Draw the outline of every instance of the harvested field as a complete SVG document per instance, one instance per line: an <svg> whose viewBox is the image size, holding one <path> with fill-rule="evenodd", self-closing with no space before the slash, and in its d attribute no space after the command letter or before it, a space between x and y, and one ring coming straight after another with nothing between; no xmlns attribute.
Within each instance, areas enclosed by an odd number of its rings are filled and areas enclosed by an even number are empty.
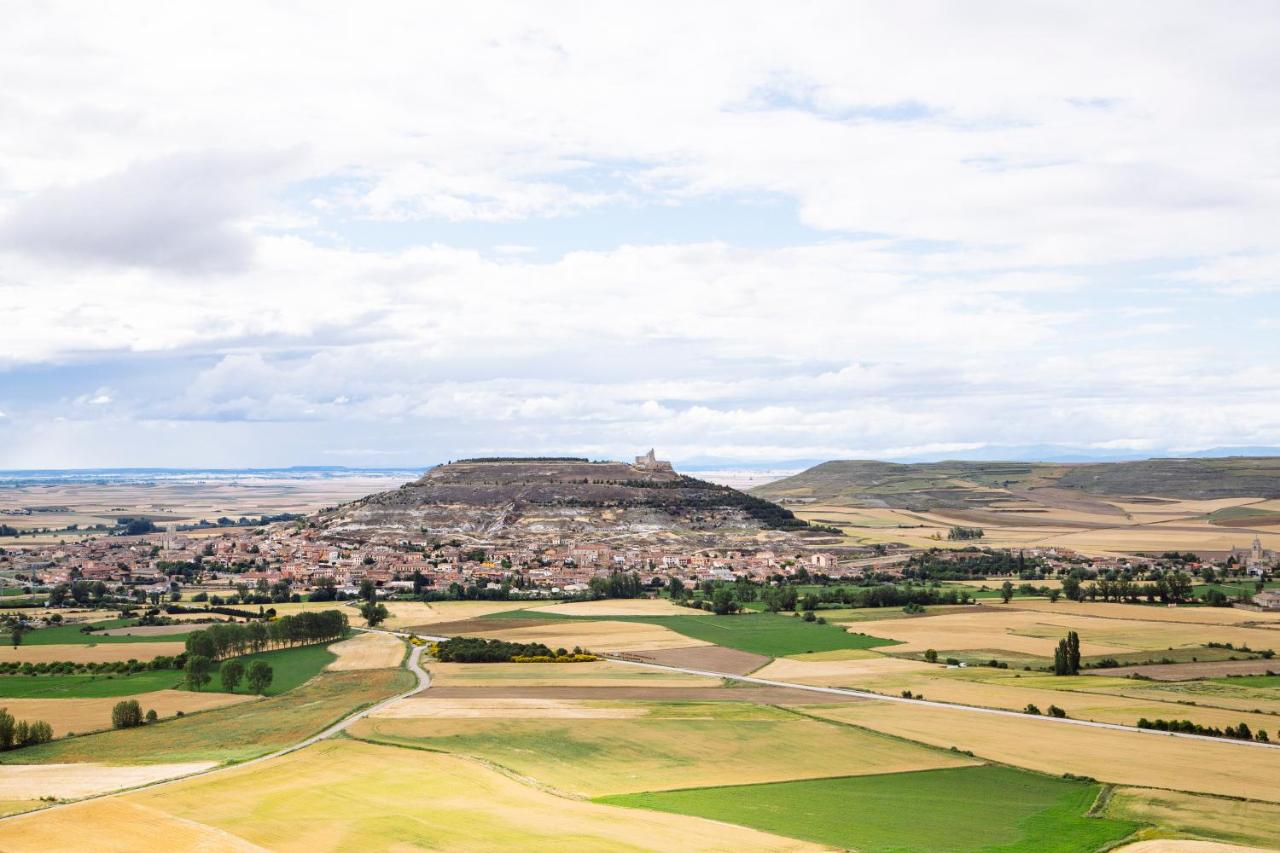
<svg viewBox="0 0 1280 853"><path fill-rule="evenodd" d="M523 720L519 719L369 718L358 723L349 731L354 737L476 756L566 792L588 796L701 786L882 773L973 764L968 757L817 720L765 705L720 702L638 703L611 702L600 706L643 709L643 716L626 719Z"/></svg>
<svg viewBox="0 0 1280 853"><path fill-rule="evenodd" d="M910 671L847 679L840 685L857 687L896 697L906 690L930 700L965 705L1021 711L1030 703L1045 711L1053 704L1063 708L1071 718L1133 726L1140 719L1188 719L1199 724L1223 729L1246 722L1252 730L1265 729L1274 732L1280 723L1280 718L1261 713L1212 707L1207 703L1193 705L1179 704L1169 698L1113 691L1102 693L1087 692L1091 679L1082 676L1072 677L1036 676L973 680L966 678L967 670L935 670L931 671Z"/></svg>
<svg viewBox="0 0 1280 853"><path fill-rule="evenodd" d="M180 624L178 625L161 625L128 627L107 629L95 633L110 636L157 636L181 634L187 634L201 627L188 624Z"/></svg>
<svg viewBox="0 0 1280 853"><path fill-rule="evenodd" d="M1011 607L1007 608L986 608L981 612L946 615L923 619L899 619L858 624L859 630L900 640L907 644L892 651L918 652L930 648L942 651L973 649L991 649L1051 657L1057 642L1071 630L1079 632L1084 656L1120 655L1133 651L1152 651L1203 646L1210 642L1231 643L1237 647L1268 648L1277 643L1277 632L1266 629L1166 621L1105 618L1062 612L1042 612Z"/></svg>
<svg viewBox="0 0 1280 853"><path fill-rule="evenodd" d="M522 643L543 643L553 649L580 646L596 653L634 652L687 647L706 643L692 639L669 629L641 622L560 620L545 625L511 629L506 627L506 620L493 620L493 628L485 630L480 636Z"/></svg>
<svg viewBox="0 0 1280 853"><path fill-rule="evenodd" d="M7 853L45 852L93 826L100 841L109 827L114 850L166 853L176 849L297 851L311 853L347 850L497 850L560 851L685 850L800 851L820 848L750 829L679 816L651 814L557 797L458 757L348 741L327 741L266 763L169 786L17 818L3 826Z"/></svg>
<svg viewBox="0 0 1280 853"><path fill-rule="evenodd" d="M1280 661L1261 659L1231 661L1205 661L1175 664L1158 664L1112 668L1104 670L1093 670L1088 674L1094 674L1118 677L1137 675L1159 681L1181 681L1241 675L1264 675L1270 673L1280 673Z"/></svg>
<svg viewBox="0 0 1280 853"><path fill-rule="evenodd" d="M1222 842L1184 839L1158 839L1137 842L1117 848L1117 853L1267 853L1267 848L1241 846Z"/></svg>
<svg viewBox="0 0 1280 853"><path fill-rule="evenodd" d="M1173 607L1150 605L1096 602L1077 602L1061 599L1057 602L1051 602L1046 599L1016 599L1006 606L1011 609L1036 611L1040 612L1153 622L1181 622L1212 625L1248 625L1252 623L1273 623L1280 627L1280 613L1257 612L1236 608L1194 606L1190 607ZM1037 585L1045 582L1035 581Z"/></svg>
<svg viewBox="0 0 1280 853"><path fill-rule="evenodd" d="M786 656L787 659L801 661L837 661L882 659L883 655L871 649L838 649L822 652L800 653Z"/></svg>
<svg viewBox="0 0 1280 853"><path fill-rule="evenodd" d="M620 616L643 616L690 615L690 608L679 606L666 599L605 599L607 600L573 602L528 608L532 613L544 612L556 615L595 617Z"/></svg>
<svg viewBox="0 0 1280 853"><path fill-rule="evenodd" d="M22 720L44 720L52 726L55 738L71 733L84 733L111 728L111 710L117 702L130 698L138 700L144 711L154 709L161 718L173 717L179 710L185 714L255 700L254 696L211 692L194 692L166 689L128 696L100 698L21 699L0 699L0 707L6 708L16 718Z"/></svg>
<svg viewBox="0 0 1280 853"><path fill-rule="evenodd" d="M195 773L215 766L215 762L189 762L185 763L115 766L94 763L72 764L44 764L28 765L16 764L0 766L0 800L36 799L43 796L73 799Z"/></svg>
<svg viewBox="0 0 1280 853"><path fill-rule="evenodd" d="M741 675L753 672L769 662L770 657L713 645L697 645L684 647L646 651L629 652L619 656L625 659L632 659L657 664Z"/></svg>
<svg viewBox="0 0 1280 853"><path fill-rule="evenodd" d="M161 642L129 643L24 645L16 648L8 646L0 647L0 661L38 662L67 661L79 663L127 661L133 659L145 662L160 656L174 656L186 650L183 642Z"/></svg>
<svg viewBox="0 0 1280 853"><path fill-rule="evenodd" d="M591 703L583 700L518 698L409 698L396 703L370 716L377 719L461 718L534 719L619 719L643 716L648 712L640 706L625 707L612 703ZM490 690L485 693L501 694L501 690Z"/></svg>
<svg viewBox="0 0 1280 853"><path fill-rule="evenodd" d="M423 633L433 633L429 628L423 627L438 623L475 619L489 614L527 608L531 602L507 601L447 601L445 602L389 602L387 606L395 614L388 621L388 627L393 627L398 630L413 630L413 627L421 627Z"/></svg>
<svg viewBox="0 0 1280 853"><path fill-rule="evenodd" d="M334 671L392 668L399 666L404 656L406 646L404 642L392 635L383 633L363 632L351 638L328 646L328 650L338 657L325 668Z"/></svg>
<svg viewBox="0 0 1280 853"><path fill-rule="evenodd" d="M1274 781L1280 777L1280 751L1237 743L1196 740L1147 733L1119 731L1058 723L1040 717L1009 717L927 706L871 701L836 707L810 707L810 713L946 748L953 746L985 758L1054 775L1068 772L1118 784L1163 788L1274 801L1280 798Z"/></svg>
<svg viewBox="0 0 1280 853"><path fill-rule="evenodd" d="M1104 812L1110 817L1159 825L1163 829L1223 842L1271 848L1277 848L1277 829L1280 825L1280 805L1260 802L1136 788L1116 788Z"/></svg>
<svg viewBox="0 0 1280 853"><path fill-rule="evenodd" d="M721 679L674 672L664 672L602 660L593 662L565 664L548 663L532 664L463 664L431 662L428 666L432 679L432 691L443 687L466 686L486 687L571 686L589 687L719 687Z"/></svg>
<svg viewBox="0 0 1280 853"><path fill-rule="evenodd" d="M779 658L754 674L761 678L822 686L851 686L877 676L894 673L937 672L940 666L919 661L878 656L873 659L834 660L802 660Z"/></svg>
<svg viewBox="0 0 1280 853"><path fill-rule="evenodd" d="M522 618L505 618L500 621L481 617L477 618L412 626L402 629L409 632L432 636L489 636L494 629L511 629L544 626L560 626L562 622L554 619Z"/></svg>
<svg viewBox="0 0 1280 853"><path fill-rule="evenodd" d="M531 686L527 687L504 686L478 687L434 687L420 698L425 701L461 698L514 697L549 699L690 702L724 701L784 705L800 705L814 703L816 694L811 691L782 687L738 685L726 687L658 687L654 686L632 687L615 686L595 687L580 686L548 687ZM859 697L834 695L822 698L837 703L863 701Z"/></svg>

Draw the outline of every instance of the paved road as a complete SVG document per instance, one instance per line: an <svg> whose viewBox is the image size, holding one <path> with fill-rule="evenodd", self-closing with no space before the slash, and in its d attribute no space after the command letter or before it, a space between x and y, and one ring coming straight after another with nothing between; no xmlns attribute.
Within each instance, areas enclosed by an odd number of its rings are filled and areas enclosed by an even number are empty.
<svg viewBox="0 0 1280 853"><path fill-rule="evenodd" d="M0 817L0 822L20 817L24 814L44 813L54 809L64 808L86 800L103 799L145 789L149 790L186 781L195 778L243 768L275 759L312 745L336 734L396 701L415 695L430 687L430 674L421 667L420 661L425 646L413 646L406 664L408 669L416 676L417 684L409 690L351 714L320 732L303 740L272 753L232 765L223 765L174 778L146 784L124 790L108 792L53 805L41 810ZM409 635L398 632L386 631L405 638Z"/></svg>
<svg viewBox="0 0 1280 853"><path fill-rule="evenodd" d="M609 660L636 666L737 681L746 683L803 690L817 693L857 697L867 699L939 708L955 712L977 713L1026 719L1030 716L1023 712L893 696L855 689L807 685L741 675L644 662L619 656L601 655ZM1030 717L1048 722L1168 737L1175 737L1267 749L1280 749L1280 743L1266 743L1183 733L1168 732L1110 723L1046 716Z"/></svg>

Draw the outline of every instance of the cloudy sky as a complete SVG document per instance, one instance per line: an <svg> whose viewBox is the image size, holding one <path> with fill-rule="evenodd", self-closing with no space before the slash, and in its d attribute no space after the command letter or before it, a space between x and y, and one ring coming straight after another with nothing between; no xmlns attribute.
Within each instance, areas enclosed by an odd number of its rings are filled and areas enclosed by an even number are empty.
<svg viewBox="0 0 1280 853"><path fill-rule="evenodd" d="M128 466L422 465L469 454L536 452L619 456L651 447L678 461L954 457L1042 452L1157 453L1280 443L1280 11L1275 2L732 3L9 3L0 32L0 468Z"/></svg>

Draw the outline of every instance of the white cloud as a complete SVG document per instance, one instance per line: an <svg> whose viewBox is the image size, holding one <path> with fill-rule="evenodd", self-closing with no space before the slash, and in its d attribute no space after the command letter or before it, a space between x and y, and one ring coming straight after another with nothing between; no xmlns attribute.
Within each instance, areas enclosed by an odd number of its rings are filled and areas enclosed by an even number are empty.
<svg viewBox="0 0 1280 853"><path fill-rule="evenodd" d="M7 16L0 38L0 370L0 404L31 434L0 455L4 465L132 443L145 452L194 429L224 452L332 453L332 448L449 455L458 442L498 449L617 449L659 441L672 453L750 458L962 452L996 444L1063 443L1102 449L1275 442L1279 347L1265 326L1278 309L1280 182L1275 179L1279 14L1271 4L1120 6L1099 17L1076 4L802 3L786 10L718 3L631 7L603 3L551 11L511 2L426 11L416 4L385 4L376 16L236 2L138 7L31 6ZM65 369L68 387L20 396L17 383L41 368Z"/></svg>

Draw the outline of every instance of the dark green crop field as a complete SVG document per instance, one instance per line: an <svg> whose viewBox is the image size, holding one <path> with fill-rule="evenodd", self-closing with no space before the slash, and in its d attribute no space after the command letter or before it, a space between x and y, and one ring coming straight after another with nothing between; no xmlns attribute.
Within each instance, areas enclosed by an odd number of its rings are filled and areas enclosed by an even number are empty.
<svg viewBox="0 0 1280 853"><path fill-rule="evenodd" d="M1130 835L1140 827L1134 822L1084 817L1100 791L1100 785L1053 778L1004 767L978 767L623 795L600 798L599 802L709 818L864 853L969 853L976 850L1003 853L1079 853L1096 850Z"/></svg>

